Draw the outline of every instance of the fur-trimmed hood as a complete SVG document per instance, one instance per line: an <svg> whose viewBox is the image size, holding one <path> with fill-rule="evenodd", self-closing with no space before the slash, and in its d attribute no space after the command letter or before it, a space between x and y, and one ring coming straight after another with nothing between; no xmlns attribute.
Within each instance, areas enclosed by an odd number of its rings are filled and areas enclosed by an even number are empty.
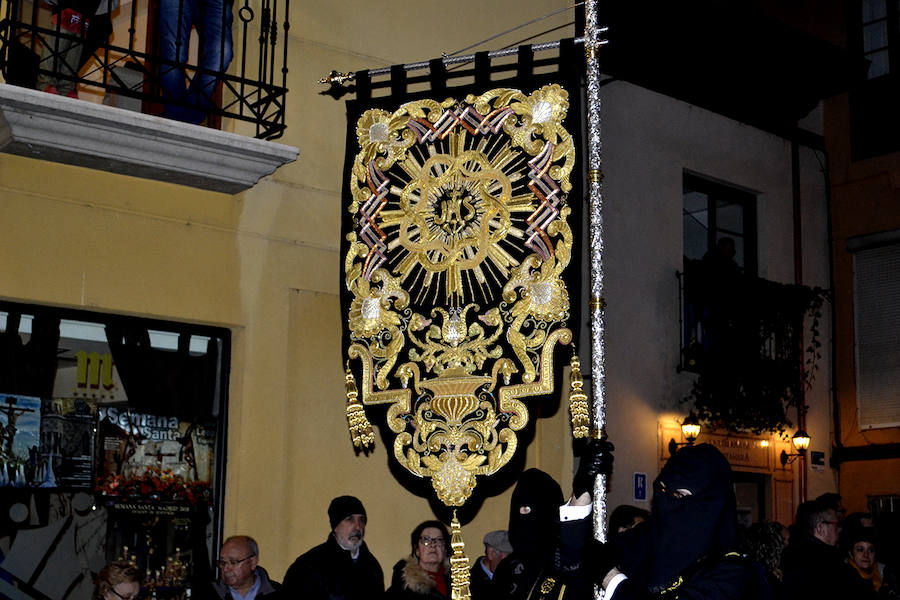
<svg viewBox="0 0 900 600"><path fill-rule="evenodd" d="M419 594L428 594L432 592L436 586L435 582L426 570L419 565L417 560L414 556L410 555L402 566L398 563L397 567L400 567L400 575L404 588ZM445 559L443 566L445 576L450 573L450 567L449 559Z"/></svg>

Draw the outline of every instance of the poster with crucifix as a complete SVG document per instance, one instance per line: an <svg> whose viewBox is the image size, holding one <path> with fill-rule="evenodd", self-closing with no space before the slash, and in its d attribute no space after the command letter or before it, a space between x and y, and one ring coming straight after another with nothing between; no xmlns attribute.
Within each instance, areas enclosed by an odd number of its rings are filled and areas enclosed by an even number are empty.
<svg viewBox="0 0 900 600"><path fill-rule="evenodd" d="M0 485L11 485L20 487L33 484L37 475L37 465L40 448L41 398L0 393Z"/></svg>

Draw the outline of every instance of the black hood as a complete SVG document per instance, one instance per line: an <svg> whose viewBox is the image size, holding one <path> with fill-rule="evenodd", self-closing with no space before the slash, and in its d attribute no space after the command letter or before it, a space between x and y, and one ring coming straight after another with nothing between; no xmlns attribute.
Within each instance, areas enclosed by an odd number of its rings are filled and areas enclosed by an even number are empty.
<svg viewBox="0 0 900 600"><path fill-rule="evenodd" d="M736 540L736 508L731 467L724 456L713 445L701 444L683 448L670 458L655 481L650 524L648 585L653 590L670 583L689 566L705 556L735 548ZM689 490L690 494L679 498L675 492L680 489Z"/></svg>
<svg viewBox="0 0 900 600"><path fill-rule="evenodd" d="M559 508L564 502L563 493L558 483L548 474L537 469L529 469L522 474L511 498L509 524L508 529L510 542L515 553L522 555L539 556L543 557L552 556L555 549L559 530Z"/></svg>

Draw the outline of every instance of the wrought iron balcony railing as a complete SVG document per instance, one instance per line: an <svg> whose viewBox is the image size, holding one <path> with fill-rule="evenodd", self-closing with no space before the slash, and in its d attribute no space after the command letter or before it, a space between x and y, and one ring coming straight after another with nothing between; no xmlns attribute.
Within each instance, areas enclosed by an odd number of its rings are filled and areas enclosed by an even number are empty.
<svg viewBox="0 0 900 600"><path fill-rule="evenodd" d="M0 70L6 83L72 96L92 93L103 94L105 103L188 122L218 126L223 117L249 124L256 138L275 139L285 132L285 112L289 0L89 0L6 0L0 23Z"/></svg>
<svg viewBox="0 0 900 600"><path fill-rule="evenodd" d="M744 275L736 265L713 261L685 261L685 271L678 274L680 307L681 357L679 369L696 373L690 393L683 401L690 402L702 422L734 431L771 432L783 433L790 424L791 409L804 410L805 394L813 382L821 347L819 326L822 304L827 297L826 290L793 284L784 284Z"/></svg>
<svg viewBox="0 0 900 600"><path fill-rule="evenodd" d="M676 273L679 285L681 355L679 370L699 372L724 356L742 362L761 361L784 362L802 364L804 349L804 317L808 314L817 313L825 291L795 285L783 284L745 275L738 270L723 270L703 261L685 260L685 271ZM818 334L816 318L812 331L814 338Z"/></svg>

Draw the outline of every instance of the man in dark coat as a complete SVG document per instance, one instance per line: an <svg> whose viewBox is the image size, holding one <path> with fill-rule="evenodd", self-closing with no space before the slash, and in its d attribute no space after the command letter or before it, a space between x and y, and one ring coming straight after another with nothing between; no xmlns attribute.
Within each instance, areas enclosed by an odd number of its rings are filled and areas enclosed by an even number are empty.
<svg viewBox="0 0 900 600"><path fill-rule="evenodd" d="M838 514L828 498L820 498L812 502L805 503L798 507L796 533L792 536L783 556L783 574L786 597L830 598L835 596L842 582L843 562L844 557L837 546L841 530Z"/></svg>
<svg viewBox="0 0 900 600"><path fill-rule="evenodd" d="M221 548L217 565L220 570L220 581L212 582L210 598L221 600L279 600L281 585L277 582L270 580L266 571L259 564L259 550L256 541L248 536L234 536L225 540Z"/></svg>
<svg viewBox="0 0 900 600"><path fill-rule="evenodd" d="M332 500L327 511L332 531L325 542L313 548L296 559L286 572L283 583L283 596L289 600L368 600L381 597L384 591L384 581L382 567L368 549L364 541L366 522L366 513L361 501L352 496L341 496Z"/></svg>
<svg viewBox="0 0 900 600"><path fill-rule="evenodd" d="M603 587L609 600L625 600L659 598L687 600L755 600L761 598L761 578L748 560L734 550L736 543L736 509L731 468L724 456L712 445L702 444L683 448L670 458L655 481L650 520L623 533L614 544L593 543L586 562L595 582Z"/></svg>
<svg viewBox="0 0 900 600"><path fill-rule="evenodd" d="M470 570L470 592L472 600L494 600L493 579L494 574L501 561L513 551L506 530L490 531L483 539L485 554L477 559Z"/></svg>

